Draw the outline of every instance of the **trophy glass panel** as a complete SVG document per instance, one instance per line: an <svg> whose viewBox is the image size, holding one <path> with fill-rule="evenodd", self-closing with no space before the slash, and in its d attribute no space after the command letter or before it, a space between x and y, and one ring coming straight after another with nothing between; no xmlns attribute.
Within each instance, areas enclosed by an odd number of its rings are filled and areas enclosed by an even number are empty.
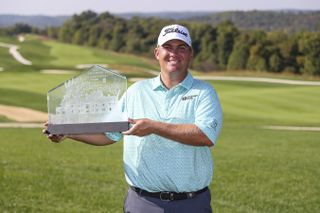
<svg viewBox="0 0 320 213"><path fill-rule="evenodd" d="M125 113L121 113L119 103L127 88L127 81L126 77L107 69L97 65L96 65L81 74L68 80L49 91L47 95L48 109L49 118L48 125L49 132L53 134L72 134L93 133L111 131L123 131L128 129L127 117Z"/></svg>

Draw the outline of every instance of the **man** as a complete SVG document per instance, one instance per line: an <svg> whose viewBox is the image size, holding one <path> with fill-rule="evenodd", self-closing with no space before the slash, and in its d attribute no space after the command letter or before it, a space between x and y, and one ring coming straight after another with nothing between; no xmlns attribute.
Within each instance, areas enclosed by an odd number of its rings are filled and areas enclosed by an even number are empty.
<svg viewBox="0 0 320 213"><path fill-rule="evenodd" d="M222 125L222 112L216 92L208 83L194 79L188 70L193 54L190 35L188 29L180 25L172 25L163 27L158 38L158 44L154 51L155 58L159 61L161 70L160 75L155 78L141 81L136 83L129 88L121 104L122 110L126 110L132 127L127 131L121 133L109 133L93 135L71 135L67 136L47 135L54 142L59 142L67 137L75 140L94 145L108 145L120 140L124 134L124 161L125 175L129 188L124 207L124 212L137 213L145 212L149 213L166 212L195 212L199 213L212 211L210 204L211 197L208 187L211 181L213 172L213 165L210 148L215 144Z"/></svg>

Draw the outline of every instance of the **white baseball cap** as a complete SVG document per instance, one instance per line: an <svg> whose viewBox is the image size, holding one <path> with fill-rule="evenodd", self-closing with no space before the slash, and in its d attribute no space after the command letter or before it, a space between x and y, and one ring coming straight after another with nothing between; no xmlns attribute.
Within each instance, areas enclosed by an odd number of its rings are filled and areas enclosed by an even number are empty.
<svg viewBox="0 0 320 213"><path fill-rule="evenodd" d="M170 40L176 39L180 40L184 42L189 46L191 47L192 45L190 34L187 28L181 25L173 24L175 25L170 25L163 27L159 35L158 40L158 45L160 46Z"/></svg>

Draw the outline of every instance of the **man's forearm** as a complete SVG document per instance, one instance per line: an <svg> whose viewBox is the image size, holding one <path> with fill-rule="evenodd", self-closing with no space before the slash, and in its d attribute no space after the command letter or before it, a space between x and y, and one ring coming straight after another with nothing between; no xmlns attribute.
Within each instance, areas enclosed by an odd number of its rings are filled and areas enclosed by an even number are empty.
<svg viewBox="0 0 320 213"><path fill-rule="evenodd" d="M77 141L79 141L88 144L97 146L101 146L108 145L113 143L115 142L105 136L104 134L89 134L87 135L69 135L66 137Z"/></svg>
<svg viewBox="0 0 320 213"><path fill-rule="evenodd" d="M155 121L153 121L153 133L169 139L177 141L184 144L196 146L212 146L213 144L210 140L196 125L192 124L176 124L166 123Z"/></svg>

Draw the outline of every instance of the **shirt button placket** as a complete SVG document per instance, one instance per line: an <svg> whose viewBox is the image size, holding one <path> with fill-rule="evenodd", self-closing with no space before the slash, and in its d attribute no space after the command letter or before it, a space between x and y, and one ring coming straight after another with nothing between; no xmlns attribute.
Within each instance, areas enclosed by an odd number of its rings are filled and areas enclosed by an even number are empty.
<svg viewBox="0 0 320 213"><path fill-rule="evenodd" d="M170 114L172 111L173 97L176 93L177 89L175 88L172 89L167 92L166 99L166 106L165 104L166 110L166 117L168 118L172 115Z"/></svg>
<svg viewBox="0 0 320 213"><path fill-rule="evenodd" d="M165 108L165 114L164 115L166 119L168 116L169 111L170 97L170 91L167 91L166 93L164 106Z"/></svg>

